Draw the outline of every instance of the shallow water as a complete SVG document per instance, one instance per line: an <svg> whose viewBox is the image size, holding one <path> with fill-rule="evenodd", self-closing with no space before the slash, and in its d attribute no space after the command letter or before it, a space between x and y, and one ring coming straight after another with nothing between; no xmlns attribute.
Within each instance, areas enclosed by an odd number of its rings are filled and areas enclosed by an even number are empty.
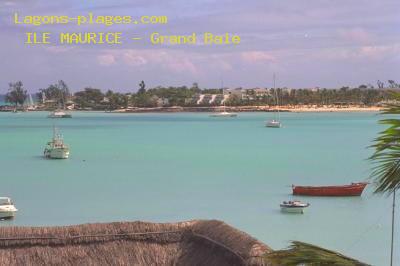
<svg viewBox="0 0 400 266"><path fill-rule="evenodd" d="M372 187L368 188L361 197L345 198L317 198L295 197L312 204L304 215L282 214L279 209L280 201L292 199L290 184L346 184L367 179L371 165L366 160L373 150L366 148L382 127L376 124L380 117L374 113L282 113L284 127L280 129L264 128L264 121L273 115L268 113L242 113L236 118L211 118L205 113L151 114L122 114L74 112L72 119L48 119L43 111L23 113L0 113L0 169L1 177L0 196L11 196L19 210L17 217L11 221L1 221L0 225L60 225L128 220L142 220L158 222L169 222L194 219L220 219L252 235L276 249L287 246L290 240L301 240L336 250L374 265L388 265L389 258L391 202L389 198L371 195ZM47 160L42 157L44 146L51 139L53 123L60 128L67 144L71 145L71 157L67 160ZM400 263L400 251L395 260Z"/></svg>

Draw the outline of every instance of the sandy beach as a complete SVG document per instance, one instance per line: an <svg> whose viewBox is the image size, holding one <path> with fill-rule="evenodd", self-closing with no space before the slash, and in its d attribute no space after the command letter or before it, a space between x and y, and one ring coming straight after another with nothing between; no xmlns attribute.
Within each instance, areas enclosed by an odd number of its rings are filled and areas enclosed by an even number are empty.
<svg viewBox="0 0 400 266"><path fill-rule="evenodd" d="M294 106L290 107L286 106L282 108L288 110L291 112L378 112L382 110L382 107L374 106L367 106L369 107L361 106Z"/></svg>
<svg viewBox="0 0 400 266"><path fill-rule="evenodd" d="M287 105L278 107L272 106L227 106L225 111L234 112L273 112L279 109L279 111L284 112L378 112L383 108L376 106L355 106L351 105L347 106L336 106L332 105L326 106L306 105L292 106L285 106ZM123 109L119 109L111 112L118 113L135 113L158 112L218 112L223 110L223 106L209 107L187 107L174 106L170 107L162 107L144 108L134 107Z"/></svg>

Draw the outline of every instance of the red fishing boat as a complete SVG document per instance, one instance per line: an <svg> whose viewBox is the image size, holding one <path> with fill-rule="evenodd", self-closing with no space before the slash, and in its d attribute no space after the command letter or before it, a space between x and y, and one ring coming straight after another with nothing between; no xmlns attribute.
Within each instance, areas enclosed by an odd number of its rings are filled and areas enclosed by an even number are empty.
<svg viewBox="0 0 400 266"><path fill-rule="evenodd" d="M368 183L366 182L361 182L357 183L351 183L350 185L332 186L298 186L292 185L293 195L297 195L318 196L360 196Z"/></svg>

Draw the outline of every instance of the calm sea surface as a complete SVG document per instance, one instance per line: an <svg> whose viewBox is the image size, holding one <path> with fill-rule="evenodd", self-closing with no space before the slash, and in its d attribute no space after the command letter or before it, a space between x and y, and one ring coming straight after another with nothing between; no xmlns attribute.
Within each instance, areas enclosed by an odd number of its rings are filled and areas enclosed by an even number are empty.
<svg viewBox="0 0 400 266"><path fill-rule="evenodd" d="M38 226L133 220L160 222L170 222L194 219L220 219L254 236L276 249L286 247L290 240L301 240L336 250L374 265L388 265L389 259L391 200L385 197L372 195L370 186L361 197L347 198L319 198L295 197L300 200L311 202L311 206L304 215L282 214L279 209L280 201L292 199L290 184L346 184L367 179L371 165L365 160L373 151L366 148L382 127L377 125L378 115L374 113L282 113L284 128L278 129L264 128L264 121L273 115L266 113L244 113L233 119L211 118L205 113L153 114L122 114L74 112L72 119L49 120L45 112L23 113L0 113L0 169L1 177L0 196L11 196L20 212L14 220L0 222L0 226L15 225ZM66 143L71 146L71 157L67 160L47 160L42 157L44 146L51 139L53 123L61 129ZM400 251L395 259L400 265ZM400 242L397 236L397 248Z"/></svg>

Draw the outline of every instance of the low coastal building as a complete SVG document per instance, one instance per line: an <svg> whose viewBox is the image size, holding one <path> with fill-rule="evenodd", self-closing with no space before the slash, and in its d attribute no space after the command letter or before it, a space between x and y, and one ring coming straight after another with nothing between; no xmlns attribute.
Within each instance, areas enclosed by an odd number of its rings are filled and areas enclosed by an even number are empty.
<svg viewBox="0 0 400 266"><path fill-rule="evenodd" d="M169 104L169 99L167 98L157 98L156 103L158 107L162 107L170 105Z"/></svg>
<svg viewBox="0 0 400 266"><path fill-rule="evenodd" d="M225 95L221 94L217 94L214 99L214 102L213 103L217 105L219 105L223 104L223 103L226 99Z"/></svg>
<svg viewBox="0 0 400 266"><path fill-rule="evenodd" d="M224 94L231 95L236 95L240 100L242 97L243 93L242 88L237 88L233 89L226 89L224 90Z"/></svg>
<svg viewBox="0 0 400 266"><path fill-rule="evenodd" d="M225 98L223 94L196 94L191 98L185 99L185 104L190 105L198 105L202 106L207 105L205 106L212 105L221 105L223 102Z"/></svg>
<svg viewBox="0 0 400 266"><path fill-rule="evenodd" d="M242 94L241 99L251 101L261 99L267 97L271 95L271 93L268 89L264 88L256 88L252 89L246 89L242 90Z"/></svg>

